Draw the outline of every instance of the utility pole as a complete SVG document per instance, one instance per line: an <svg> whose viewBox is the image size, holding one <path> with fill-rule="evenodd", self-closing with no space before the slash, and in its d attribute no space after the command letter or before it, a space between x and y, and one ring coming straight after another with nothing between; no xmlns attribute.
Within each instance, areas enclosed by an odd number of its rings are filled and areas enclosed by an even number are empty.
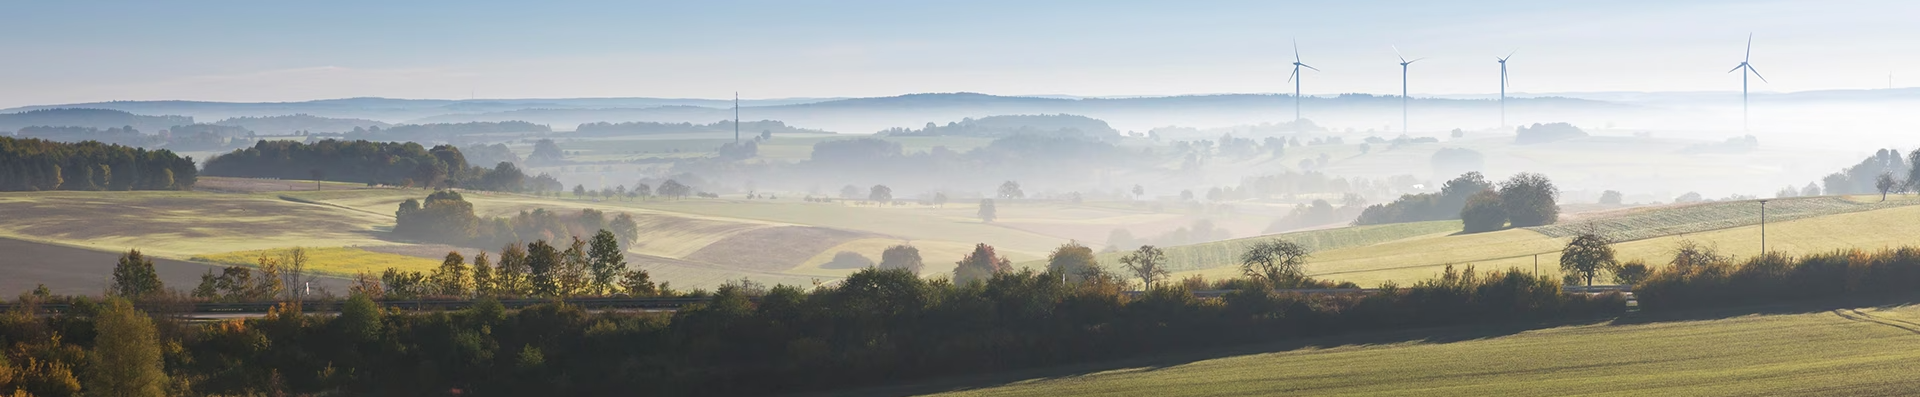
<svg viewBox="0 0 1920 397"><path fill-rule="evenodd" d="M1766 248L1766 237L1765 232L1766 218L1765 205L1768 200L1758 200L1761 206L1761 222L1760 226L1761 236L1761 255L1765 255L1767 253Z"/></svg>

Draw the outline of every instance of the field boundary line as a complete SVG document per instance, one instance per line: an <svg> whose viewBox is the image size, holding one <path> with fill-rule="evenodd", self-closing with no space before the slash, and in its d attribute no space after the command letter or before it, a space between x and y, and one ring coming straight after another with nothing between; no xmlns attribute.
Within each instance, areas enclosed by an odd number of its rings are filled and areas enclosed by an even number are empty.
<svg viewBox="0 0 1920 397"><path fill-rule="evenodd" d="M355 213L367 213L367 215L378 215L378 217L386 217L386 219L392 219L392 213L375 213L366 209L356 209L347 205L338 205L338 203L328 203L328 201L319 201L319 199L312 199L294 198L294 196L286 196L286 194L280 194L279 198L285 201L292 201L292 203L305 203L305 205L321 205L321 207L336 207L336 209L346 209L346 211L355 211Z"/></svg>
<svg viewBox="0 0 1920 397"><path fill-rule="evenodd" d="M1920 326L1906 321L1888 319L1862 312L1857 309L1836 309L1831 311L1835 315L1851 321L1870 323L1888 326L1920 335Z"/></svg>

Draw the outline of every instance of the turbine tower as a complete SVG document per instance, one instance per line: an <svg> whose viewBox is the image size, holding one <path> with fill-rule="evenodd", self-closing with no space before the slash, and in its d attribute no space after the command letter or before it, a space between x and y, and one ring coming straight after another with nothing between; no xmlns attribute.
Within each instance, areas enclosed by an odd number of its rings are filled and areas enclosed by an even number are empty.
<svg viewBox="0 0 1920 397"><path fill-rule="evenodd" d="M1500 127L1505 129L1506 125L1506 91L1508 83L1507 62L1517 51L1517 50L1508 54L1508 56L1497 58L1500 68L1500 94L1499 103L1501 112Z"/></svg>
<svg viewBox="0 0 1920 397"><path fill-rule="evenodd" d="M1408 133L1408 118L1409 99L1408 92L1408 66L1413 63L1425 58L1420 58L1409 61L1400 54L1396 46L1393 47L1397 57L1402 61L1398 64L1403 68L1403 134Z"/></svg>
<svg viewBox="0 0 1920 397"><path fill-rule="evenodd" d="M1301 92L1301 67L1318 71L1318 69L1306 64L1302 63L1300 57L1296 40L1294 43L1295 60L1292 64L1294 67L1289 79L1289 82L1295 83L1295 91L1294 93L1296 116L1295 122L1296 132L1304 132L1301 123L1302 119L1300 114Z"/></svg>
<svg viewBox="0 0 1920 397"><path fill-rule="evenodd" d="M1750 132L1749 122L1748 101L1748 74L1759 78L1764 82L1768 82L1750 63L1751 54L1752 34L1750 33L1749 40L1747 44L1746 55L1745 59L1728 73L1745 70L1742 74L1742 92L1743 114L1743 132Z"/></svg>
<svg viewBox="0 0 1920 397"><path fill-rule="evenodd" d="M739 99L737 91L734 96L733 106L734 120L734 143L738 144L740 139L739 130L740 127L739 122Z"/></svg>

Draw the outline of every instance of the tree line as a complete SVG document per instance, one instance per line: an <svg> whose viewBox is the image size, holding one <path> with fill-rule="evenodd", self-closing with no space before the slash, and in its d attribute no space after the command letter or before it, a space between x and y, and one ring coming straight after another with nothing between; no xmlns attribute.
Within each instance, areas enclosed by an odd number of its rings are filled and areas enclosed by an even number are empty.
<svg viewBox="0 0 1920 397"><path fill-rule="evenodd" d="M168 150L153 150L94 142L67 143L36 139L20 139L0 137L0 191L101 190L121 191L132 190L188 190L196 183L198 172L192 158L179 156Z"/></svg>
<svg viewBox="0 0 1920 397"><path fill-rule="evenodd" d="M390 268L379 275L361 274L351 292L377 299L416 299L426 297L469 299L485 297L504 298L591 296L668 297L678 295L667 283L655 284L645 269L630 269L625 259L625 243L611 231L602 228L587 241L575 236L563 248L542 239L526 244L505 243L496 257L490 259L485 251L476 254L471 262L457 252L449 252L440 266L428 272L408 271Z"/></svg>
<svg viewBox="0 0 1920 397"><path fill-rule="evenodd" d="M459 148L447 144L427 148L415 142L376 142L361 140L350 141L326 139L310 143L293 141L259 141L253 146L208 159L205 165L206 175L219 176L343 181L396 186L438 188L452 187L498 191L538 191L556 184L533 182L553 178L549 176L529 177L511 162L501 162L490 168L469 165Z"/></svg>
<svg viewBox="0 0 1920 397"><path fill-rule="evenodd" d="M1881 149L1863 160L1859 163L1823 177L1819 182L1823 185L1825 194L1835 195L1881 193L1883 196L1890 192L1903 192L1914 188L1914 183L1920 175L1920 167L1911 166L1916 162L1920 162L1920 150L1916 150L1904 156L1898 149ZM1803 189L1803 195L1818 195L1822 189Z"/></svg>
<svg viewBox="0 0 1920 397"><path fill-rule="evenodd" d="M310 316L288 303L263 318L192 324L168 317L159 284L136 282L152 266L134 253L122 257L111 298L57 297L42 291L21 295L22 309L1 316L0 389L40 396L108 395L112 396L334 394L359 395L745 395L833 389L1129 357L1159 352L1350 333L1456 325L1567 321L1618 315L1626 308L1620 294L1563 294L1560 280L1513 270L1444 269L1437 277L1406 285L1389 283L1366 295L1304 295L1272 290L1322 284L1299 274L1310 253L1286 241L1261 242L1241 255L1243 277L1220 283L1236 290L1218 299L1199 299L1190 292L1200 284L1163 278L1153 247L1143 247L1122 261L1128 273L1149 275L1147 291L1132 295L1123 277L1103 272L1088 248L1070 243L1055 250L1045 271L1010 269L984 244L967 256L953 278L923 279L904 266L915 251L888 249L896 265L860 270L839 283L810 288L732 282L707 295L708 300L673 313L590 312L558 303L506 311L495 295L560 296L570 291L635 294L637 281L602 282L617 263L610 232L599 232L589 242L557 247L542 243L504 247L497 261L478 254L470 264L455 253L434 272L370 280L355 288L338 315ZM1667 267L1630 281L1644 310L1667 311L1852 296L1894 298L1920 287L1920 249L1858 250L1794 257L1772 253L1740 262L1696 246L1682 246ZM1584 234L1568 245L1561 264L1567 274L1588 279L1609 270L1621 278L1639 263L1616 264L1606 240ZM479 296L472 308L454 311L408 313L381 309L379 299L403 299L420 294ZM35 312L34 303L69 302L73 309L57 315ZM567 269L535 276L537 268Z"/></svg>
<svg viewBox="0 0 1920 397"><path fill-rule="evenodd" d="M522 121L504 121L500 122L478 122L411 124L394 125L384 129L376 125L363 128L358 126L340 135L350 139L370 138L381 139L389 139L397 137L413 140L423 140L436 137L446 138L469 134L504 133L547 133L552 131L549 126Z"/></svg>
<svg viewBox="0 0 1920 397"><path fill-rule="evenodd" d="M1535 173L1520 173L1496 185L1488 181L1478 172L1469 172L1445 183L1440 192L1403 195L1391 203L1368 206L1353 223L1356 225L1365 225L1455 219L1462 219L1464 231L1470 233L1496 230L1506 227L1528 227L1554 224L1558 221L1559 209L1557 202L1560 192L1547 176Z"/></svg>
<svg viewBox="0 0 1920 397"><path fill-rule="evenodd" d="M639 233L639 225L632 215L623 212L610 218L604 212L590 208L581 210L577 215L567 216L542 208L520 212L512 216L486 219L481 218L474 213L473 207L459 192L442 189L431 194L423 200L409 199L398 205L394 233L405 238L464 246L490 246L530 240L558 241L571 236L587 236L603 229L610 230L623 246L635 242Z"/></svg>
<svg viewBox="0 0 1920 397"><path fill-rule="evenodd" d="M173 126L195 124L194 118L185 116L155 116L139 115L124 111L107 109L63 108L33 110L15 113L0 113L0 131L14 131L31 126L67 126L101 128L128 127L125 129L137 129L151 131L163 130Z"/></svg>
<svg viewBox="0 0 1920 397"><path fill-rule="evenodd" d="M706 124L651 122L624 122L618 123L600 122L579 124L572 136L596 136L619 135L683 133L707 133L732 132L737 130L733 120L722 120ZM748 138L762 136L770 138L772 134L800 133L821 134L832 134L827 131L793 127L777 120L761 120L740 122L737 129Z"/></svg>
<svg viewBox="0 0 1920 397"><path fill-rule="evenodd" d="M1617 295L1560 295L1557 281L1516 272L1454 272L1406 287L1389 286L1374 295L1310 296L1273 291L1270 279L1311 281L1296 274L1303 253L1282 248L1248 253L1250 276L1237 283L1242 289L1215 301L1193 297L1189 283L1172 282L1150 270L1147 293L1132 295L1123 277L1103 272L1088 248L1068 243L1055 251L1046 271L1015 270L984 244L965 257L954 278L923 279L903 267L862 269L840 283L812 288L733 282L711 293L708 301L673 313L590 312L558 304L506 311L488 291L556 297L572 292L635 294L646 284L631 277L609 284L605 270L619 267L610 232L600 232L589 242L557 247L540 242L503 248L498 258L475 257L470 266L455 254L431 274L383 274L376 288L355 288L338 316L309 316L288 304L263 318L196 324L132 314L123 292L103 303L87 298L27 295L22 302L62 299L75 305L66 313L42 317L23 310L0 318L11 362L29 363L16 379L0 379L0 389L18 389L37 396L319 394L460 395L737 395L816 390L1125 357L1164 351L1354 332L1507 321L1580 318L1618 313L1623 304ZM483 297L467 310L424 313L388 312L377 301L448 292ZM1150 269L1160 263L1150 246L1124 260L1130 268Z"/></svg>

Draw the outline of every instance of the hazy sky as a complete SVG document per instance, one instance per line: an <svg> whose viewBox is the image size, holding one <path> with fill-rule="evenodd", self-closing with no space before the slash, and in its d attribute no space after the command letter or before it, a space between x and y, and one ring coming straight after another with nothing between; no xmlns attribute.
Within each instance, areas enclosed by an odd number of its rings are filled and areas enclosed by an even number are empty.
<svg viewBox="0 0 1920 397"><path fill-rule="evenodd" d="M1886 87L1889 77L1920 82L1920 1L1715 1L1471 2L1398 1L1386 2L858 1L495 2L359 1L287 2L246 0L174 2L132 1L9 2L0 24L0 106L128 99L283 101L363 96L419 98L515 97L728 97L734 90L752 98L862 96L964 91L999 94L1152 95L1289 91L1290 40L1298 38L1305 61L1325 71L1306 75L1305 93L1398 93L1400 85L1392 44L1411 57L1431 57L1414 65L1412 92L1438 94L1487 93L1497 90L1496 56L1519 49L1511 64L1512 92L1738 90L1739 76L1725 72L1737 64L1748 32L1756 33L1753 63L1772 83L1753 82L1755 92Z"/></svg>

